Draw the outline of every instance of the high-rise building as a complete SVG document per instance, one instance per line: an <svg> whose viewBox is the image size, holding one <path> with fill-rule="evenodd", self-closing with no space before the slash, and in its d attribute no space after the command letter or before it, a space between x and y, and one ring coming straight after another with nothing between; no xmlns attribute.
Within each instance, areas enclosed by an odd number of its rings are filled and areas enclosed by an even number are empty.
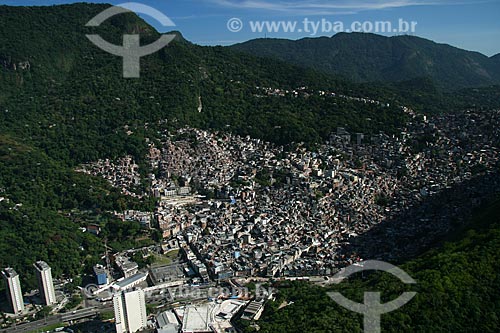
<svg viewBox="0 0 500 333"><path fill-rule="evenodd" d="M58 302L56 300L51 270L50 266L46 262L42 261L38 261L34 264L36 276L38 281L38 284L40 297L45 305L49 306Z"/></svg>
<svg viewBox="0 0 500 333"><path fill-rule="evenodd" d="M116 329L117 333L134 333L146 327L147 325L147 321L145 297L143 290L138 290L134 291L124 291L114 295L113 299Z"/></svg>
<svg viewBox="0 0 500 333"><path fill-rule="evenodd" d="M20 283L19 276L15 270L11 268L6 268L2 271L2 275L6 282L6 287L7 297L11 307L14 314L18 314L24 312L24 305L23 296Z"/></svg>

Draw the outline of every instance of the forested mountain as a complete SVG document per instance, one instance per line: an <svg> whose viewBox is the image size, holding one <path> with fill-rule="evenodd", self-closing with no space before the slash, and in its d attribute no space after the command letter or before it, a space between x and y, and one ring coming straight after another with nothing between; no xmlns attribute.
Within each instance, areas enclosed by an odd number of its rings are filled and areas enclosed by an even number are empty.
<svg viewBox="0 0 500 333"><path fill-rule="evenodd" d="M439 88L448 91L469 87L486 86L500 83L500 63L497 56L489 58L479 53L467 51L414 36L404 36L386 37L374 34L360 33L339 33L332 37L306 38L295 41L283 39L257 39L231 46L232 49L260 56L283 60L294 64L322 71L326 73L340 75L357 82L371 82L375 81L388 82L404 81L420 77L430 77Z"/></svg>
<svg viewBox="0 0 500 333"><path fill-rule="evenodd" d="M498 64L500 64L500 53L498 54L497 54L491 57L491 59L497 63Z"/></svg>
<svg viewBox="0 0 500 333"><path fill-rule="evenodd" d="M357 87L349 83L333 79L315 72L279 62L244 56L221 47L203 47L183 42L175 42L159 52L141 59L141 79L125 81L122 77L122 59L104 52L87 40L85 33L100 33L106 40L121 45L122 33L140 33L143 45L156 40L160 34L135 15L119 15L109 20L99 28L84 27L87 21L106 7L102 5L77 4L51 7L0 7L2 36L0 36L0 57L2 61L0 102L3 107L0 128L43 148L52 156L70 163L93 160L101 156L116 156L139 144L135 136L127 136L124 131L117 131L121 126L155 122L161 119L176 119L178 123L214 129L228 129L241 134L250 134L271 141L285 143L292 141L316 141L327 136L338 125L368 132L370 128L359 127L358 115L376 110L361 103L354 103L313 98L306 104L304 99L290 98L258 98L256 87L291 89L304 86L310 88L357 94ZM374 123L372 130L395 128L386 119L397 119L400 111L395 108L378 109L372 116ZM338 121L321 124L319 111L333 115ZM203 113L197 110L199 96L203 103Z"/></svg>

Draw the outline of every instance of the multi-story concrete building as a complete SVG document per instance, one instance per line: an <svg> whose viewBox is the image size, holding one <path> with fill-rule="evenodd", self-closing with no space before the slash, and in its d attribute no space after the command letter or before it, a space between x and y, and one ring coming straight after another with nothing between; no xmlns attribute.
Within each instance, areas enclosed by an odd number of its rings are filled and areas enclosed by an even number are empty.
<svg viewBox="0 0 500 333"><path fill-rule="evenodd" d="M127 257L123 256L118 256L115 258L115 262L117 266L122 273L125 278L126 278L130 277L134 275L138 272L138 264L128 259Z"/></svg>
<svg viewBox="0 0 500 333"><path fill-rule="evenodd" d="M40 297L43 303L48 306L52 305L57 303L51 271L50 266L46 262L42 261L38 261L33 265L35 268L35 273L37 278L39 290Z"/></svg>
<svg viewBox="0 0 500 333"><path fill-rule="evenodd" d="M12 310L14 314L21 314L24 310L24 305L23 296L20 283L19 276L16 271L12 268L6 268L2 271L2 275L6 282L6 287L7 297Z"/></svg>
<svg viewBox="0 0 500 333"><path fill-rule="evenodd" d="M144 291L140 290L134 291L124 291L114 295L113 299L115 316L116 332L119 333L134 333L141 330L147 326L147 319L145 298Z"/></svg>

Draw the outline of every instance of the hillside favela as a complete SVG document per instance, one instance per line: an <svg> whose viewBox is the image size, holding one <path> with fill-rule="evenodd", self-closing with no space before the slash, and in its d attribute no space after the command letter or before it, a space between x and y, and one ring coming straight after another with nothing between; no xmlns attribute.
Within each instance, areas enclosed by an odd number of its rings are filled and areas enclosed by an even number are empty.
<svg viewBox="0 0 500 333"><path fill-rule="evenodd" d="M0 333L68 332L73 333L179 333L482 332L500 331L500 37L499 1L285 0L96 1L92 3L67 0L0 0L0 301Z"/></svg>

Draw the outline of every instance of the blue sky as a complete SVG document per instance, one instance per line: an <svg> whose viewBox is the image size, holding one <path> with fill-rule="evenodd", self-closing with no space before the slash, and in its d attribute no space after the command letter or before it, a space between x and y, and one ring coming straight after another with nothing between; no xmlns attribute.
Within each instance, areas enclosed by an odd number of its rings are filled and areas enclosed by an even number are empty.
<svg viewBox="0 0 500 333"><path fill-rule="evenodd" d="M189 41L205 45L227 45L255 38L270 37L295 39L312 36L308 33L302 32L287 33L283 32L253 33L250 28L250 21L297 21L300 25L305 18L311 21L320 21L324 19L330 22L342 21L347 28L355 21L390 21L396 24L400 18L409 22L414 21L418 23L414 35L423 37L469 50L478 51L489 56L500 53L500 0L301 0L284 0L278 1L266 0L134 0L136 2L151 6L170 17L177 26L165 28L153 19L143 16L147 21L161 31L180 30ZM0 0L0 4L13 5L46 5L82 2L67 0ZM243 29L237 33L228 30L227 23L230 18L239 18L243 23ZM91 2L120 4L127 0L109 0L105 1L97 0ZM332 33L318 33L312 37L324 35L332 35Z"/></svg>

